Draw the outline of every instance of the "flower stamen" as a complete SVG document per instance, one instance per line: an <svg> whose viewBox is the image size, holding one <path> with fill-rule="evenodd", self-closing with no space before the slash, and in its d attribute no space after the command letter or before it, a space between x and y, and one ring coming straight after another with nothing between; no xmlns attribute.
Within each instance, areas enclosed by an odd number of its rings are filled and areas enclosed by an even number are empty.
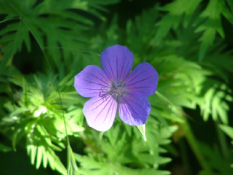
<svg viewBox="0 0 233 175"><path fill-rule="evenodd" d="M117 101L119 101L119 100L122 96L123 95L126 93L125 87L124 83L120 82L121 83L117 83L113 82L111 85L110 89L108 93Z"/></svg>

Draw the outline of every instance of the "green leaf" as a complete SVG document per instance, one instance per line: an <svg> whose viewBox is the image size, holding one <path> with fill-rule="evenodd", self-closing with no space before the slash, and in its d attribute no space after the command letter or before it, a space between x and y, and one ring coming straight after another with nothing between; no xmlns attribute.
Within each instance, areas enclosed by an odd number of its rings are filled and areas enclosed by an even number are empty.
<svg viewBox="0 0 233 175"><path fill-rule="evenodd" d="M75 156L70 145L71 144L68 144L68 148L66 149L68 149L67 154L68 152L68 162L67 164L69 165L67 165L68 173L66 174L71 175L76 175L80 174L78 172L78 168L76 164Z"/></svg>
<svg viewBox="0 0 233 175"><path fill-rule="evenodd" d="M181 21L182 20L182 16L185 15L186 17L185 21L190 21L190 17L194 12L201 1L202 0L188 0L190 1L182 0L177 0L168 4L164 7L161 8L161 10L169 12L157 23L158 30L155 36L154 41L156 43L160 42L162 39L166 37L171 29L176 29ZM185 22L187 26L187 24L189 22Z"/></svg>
<svg viewBox="0 0 233 175"><path fill-rule="evenodd" d="M1 143L0 144L0 151L4 152L8 152L12 151L12 148L5 145Z"/></svg>
<svg viewBox="0 0 233 175"><path fill-rule="evenodd" d="M5 21L16 18L19 20L15 20L8 24L0 32L0 42L4 44L2 49L4 57L4 64L6 64L16 53L22 49L23 44L24 42L29 53L31 50L31 43L30 34L32 35L44 54L48 58L53 57L49 64L54 63L57 67L62 64L61 58L63 54L67 57L76 54L74 51L78 47L82 46L85 39L83 36L83 31L88 29L93 25L93 21L80 13L76 13L71 10L84 10L86 13L95 15L100 18L103 16L94 8L100 8L100 5L94 1L89 3L84 1L74 0L68 2L65 0L59 0L59 3L53 0L44 0L39 3L35 3L35 1L28 1L27 3L15 0L13 0L6 3L4 1L0 1L0 5L5 9L0 13L9 15L5 20Z"/></svg>
<svg viewBox="0 0 233 175"><path fill-rule="evenodd" d="M232 173L233 172L231 167L230 166L231 162L229 161L232 161L230 157L230 159L224 159L222 156L220 151L216 145L209 146L209 145L202 143L199 142L201 149L202 152L204 156L205 156L209 166L209 168L201 171L200 175L227 175Z"/></svg>
<svg viewBox="0 0 233 175"><path fill-rule="evenodd" d="M229 126L225 125L219 125L220 128L232 139L233 139L233 128Z"/></svg>
<svg viewBox="0 0 233 175"><path fill-rule="evenodd" d="M212 0L211 0L206 8L201 14L198 20L198 22L204 21L204 23L197 28L196 31L197 32L203 32L201 39L200 37L201 45L199 55L199 60L202 60L204 57L208 49L213 43L217 33L223 38L224 38L224 34L223 29L221 23L221 17L222 13L225 17L229 11L230 10L228 10L224 1Z"/></svg>
<svg viewBox="0 0 233 175"><path fill-rule="evenodd" d="M146 124L137 126L138 130L139 130L143 137L144 141L147 141L145 132L146 128L145 129L145 125Z"/></svg>
<svg viewBox="0 0 233 175"><path fill-rule="evenodd" d="M126 175L132 174L135 175L139 175L143 174L148 175L154 174L163 175L167 175L171 174L167 171L157 170L151 168L139 169L134 169L122 166L118 164L116 164L105 162L98 162L91 158L86 156L81 156L76 154L75 157L77 161L81 163L81 167L79 170L80 173L84 175L90 175L88 174L99 175L113 175L117 174Z"/></svg>

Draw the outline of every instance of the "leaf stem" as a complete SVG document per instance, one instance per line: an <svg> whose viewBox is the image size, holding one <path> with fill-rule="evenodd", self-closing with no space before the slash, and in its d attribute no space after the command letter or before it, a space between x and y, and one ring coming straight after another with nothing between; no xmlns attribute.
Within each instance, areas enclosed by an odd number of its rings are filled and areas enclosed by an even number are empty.
<svg viewBox="0 0 233 175"><path fill-rule="evenodd" d="M222 154L225 159L229 159L228 158L230 154L228 152L229 149L228 148L225 135L223 133L220 129L218 125L218 123L215 124L216 128L218 137L219 143L222 153Z"/></svg>
<svg viewBox="0 0 233 175"><path fill-rule="evenodd" d="M63 119L65 130L67 141L67 148L69 145L69 139L67 129L66 119L65 118L64 111L62 110ZM62 109L63 107L63 106L60 93L58 90L60 102L61 104Z"/></svg>
<svg viewBox="0 0 233 175"><path fill-rule="evenodd" d="M80 173L77 173L78 168L77 167L76 163L72 149L70 145L70 143L67 130L67 125L64 113L64 111L62 110L63 119L64 123L66 136L67 140L67 175L71 175L70 174L74 175L78 175ZM59 97L60 101L62 109L63 109L63 105L62 102L60 92L58 89Z"/></svg>
<svg viewBox="0 0 233 175"><path fill-rule="evenodd" d="M195 137L192 132L188 122L186 118L184 118L184 123L180 126L182 126L184 133L185 131L185 136L192 150L200 164L203 169L208 170L210 169L203 156L201 152Z"/></svg>
<svg viewBox="0 0 233 175"><path fill-rule="evenodd" d="M210 169L203 156L201 152L195 137L192 132L188 122L186 118L184 116L183 119L184 121L181 126L185 134L185 136L192 150L200 164L202 168L208 170ZM170 105L176 107L174 108L178 108L178 106L176 105L162 94L157 91L156 94L164 101Z"/></svg>
<svg viewBox="0 0 233 175"><path fill-rule="evenodd" d="M65 117L63 109L63 106L60 93L58 90L59 96L59 97L62 109L62 113L63 119L65 130L67 141L67 155L69 155L70 144L67 130L67 126ZM67 167L68 167L69 167L69 156L67 156ZM67 175L68 173L68 168L67 168Z"/></svg>

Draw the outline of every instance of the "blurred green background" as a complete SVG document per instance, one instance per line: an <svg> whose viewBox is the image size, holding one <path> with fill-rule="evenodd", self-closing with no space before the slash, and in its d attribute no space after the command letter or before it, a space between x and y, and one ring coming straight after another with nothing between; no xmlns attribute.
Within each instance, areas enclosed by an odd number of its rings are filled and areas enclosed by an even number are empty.
<svg viewBox="0 0 233 175"><path fill-rule="evenodd" d="M0 174L5 175L52 175L64 174L75 175L169 175L233 175L233 118L232 92L233 58L233 0L225 0L101 0L0 0ZM102 133L89 128L81 110L86 99L77 94L73 86L74 76L82 70L85 66L94 64L100 66L100 54L107 47L116 44L120 44L128 47L134 54L134 66L141 62L148 62L153 65L159 74L158 91L148 99L152 106L150 115L144 129L126 125L117 117L112 128L106 132Z"/></svg>

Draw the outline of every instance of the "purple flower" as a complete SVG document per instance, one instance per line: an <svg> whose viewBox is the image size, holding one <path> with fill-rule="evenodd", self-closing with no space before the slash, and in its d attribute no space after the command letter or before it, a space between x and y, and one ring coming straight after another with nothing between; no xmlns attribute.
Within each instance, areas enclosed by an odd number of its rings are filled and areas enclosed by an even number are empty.
<svg viewBox="0 0 233 175"><path fill-rule="evenodd" d="M155 93L157 86L158 78L158 74L154 68L147 62L142 63L137 66L130 72L133 62L133 54L126 47L119 45L115 45L107 48L101 53L101 62L103 69L95 65L90 65L84 68L80 73L76 75L74 85L77 92L84 97L92 97L84 104L83 111L89 126L99 131L106 131L112 126L118 111L119 116L124 123L136 126L144 124L146 122L150 112L151 106L149 102L146 98Z"/></svg>

